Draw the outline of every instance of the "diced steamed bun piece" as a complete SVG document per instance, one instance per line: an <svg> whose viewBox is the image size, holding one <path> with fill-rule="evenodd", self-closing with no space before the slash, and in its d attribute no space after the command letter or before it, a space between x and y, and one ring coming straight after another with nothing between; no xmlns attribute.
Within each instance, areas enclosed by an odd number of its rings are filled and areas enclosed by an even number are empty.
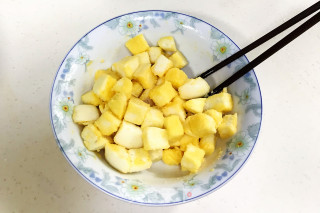
<svg viewBox="0 0 320 213"><path fill-rule="evenodd" d="M232 97L225 88L221 93L206 98L202 98L211 90L208 84L203 78L189 79L182 69L188 64L187 58L177 48L174 38L170 36L160 38L155 46L150 47L142 33L127 41L125 45L132 54L125 57L117 62L113 62L111 68L96 70L92 89L81 95L82 104L74 107L72 116L74 123L85 126L80 134L85 147L91 151L99 151L105 148L105 159L115 169L123 173L139 172L150 168L153 162L162 160L168 166L174 165L180 166L181 170L196 173L200 170L204 159L214 152L217 138L227 139L233 136L237 130L237 113L229 114L233 109L233 102Z"/></svg>

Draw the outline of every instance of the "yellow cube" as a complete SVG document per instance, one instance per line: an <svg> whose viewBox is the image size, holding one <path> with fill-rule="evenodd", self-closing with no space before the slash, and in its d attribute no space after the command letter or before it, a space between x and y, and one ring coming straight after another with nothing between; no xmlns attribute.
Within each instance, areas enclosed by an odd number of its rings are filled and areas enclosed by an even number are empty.
<svg viewBox="0 0 320 213"><path fill-rule="evenodd" d="M164 116L174 115L178 115L180 119L181 122L184 122L186 118L186 114L185 110L183 106L184 101L178 96L176 96L173 100L173 101L161 108L162 112L163 112Z"/></svg>
<svg viewBox="0 0 320 213"><path fill-rule="evenodd" d="M151 162L155 162L158 161L162 159L163 151L162 149L157 149L159 150L152 150L148 151L151 159L153 161Z"/></svg>
<svg viewBox="0 0 320 213"><path fill-rule="evenodd" d="M141 126L141 128L149 127L149 126L153 127L157 127L162 128L164 123L164 118L163 114L159 109L152 107L148 112Z"/></svg>
<svg viewBox="0 0 320 213"><path fill-rule="evenodd" d="M210 87L208 83L203 79L200 77L199 77L195 79L188 79L185 83L185 84L179 87L179 94L181 98L186 99L190 99L203 97L205 95L210 91Z"/></svg>
<svg viewBox="0 0 320 213"><path fill-rule="evenodd" d="M148 112L150 107L149 104L148 104L137 98L133 97L129 100L129 101L126 113L125 112L124 120L133 123L137 125L141 125L143 122L147 113Z"/></svg>
<svg viewBox="0 0 320 213"><path fill-rule="evenodd" d="M132 84L133 84L132 86L132 90L131 95L138 98L142 92L143 91L143 87L137 82L133 81Z"/></svg>
<svg viewBox="0 0 320 213"><path fill-rule="evenodd" d="M112 90L112 89L116 82L116 79L111 76L112 75L103 74L96 80L93 86L93 91L98 97L104 101L108 101L112 97L114 93Z"/></svg>
<svg viewBox="0 0 320 213"><path fill-rule="evenodd" d="M214 119L216 124L216 128L218 128L221 123L223 119L222 117L222 113L218 111L215 110L215 109L211 109L204 112L205 113L209 115Z"/></svg>
<svg viewBox="0 0 320 213"><path fill-rule="evenodd" d="M112 70L118 73L120 76L130 78L128 79L132 79L133 73L135 72L139 65L139 58L136 56L129 56L125 57L121 60L117 62L112 65Z"/></svg>
<svg viewBox="0 0 320 213"><path fill-rule="evenodd" d="M206 103L204 109L206 110L210 109L214 109L221 112L228 112L232 111L233 105L232 95L226 92L222 92L211 96L207 98Z"/></svg>
<svg viewBox="0 0 320 213"><path fill-rule="evenodd" d="M82 131L81 134L84 144L88 150L93 151L103 149L105 145L106 141L107 140L101 139L103 138L101 133L100 132L93 124L88 124L90 125L85 126Z"/></svg>
<svg viewBox="0 0 320 213"><path fill-rule="evenodd" d="M149 152L142 148L138 148L140 149L129 149L128 151L129 157L131 164L130 172L137 172L148 169L151 167L152 163L152 161L150 157Z"/></svg>
<svg viewBox="0 0 320 213"><path fill-rule="evenodd" d="M151 64L140 64L139 66L133 75L133 79L137 80L143 87L144 89L148 89L154 87L157 81L157 77L152 73L151 68Z"/></svg>
<svg viewBox="0 0 320 213"><path fill-rule="evenodd" d="M179 139L184 135L184 131L183 126L178 116L179 115L171 115L169 116L164 118L164 126L167 131L169 141L174 141Z"/></svg>
<svg viewBox="0 0 320 213"><path fill-rule="evenodd" d="M122 119L126 110L127 104L127 100L128 100L125 94L123 93L117 93L109 100L108 104L110 111L114 113L113 114L117 116L117 118Z"/></svg>
<svg viewBox="0 0 320 213"><path fill-rule="evenodd" d="M97 106L102 103L102 101L92 90L88 92L87 92L81 96L81 99L84 104L88 104L92 105Z"/></svg>
<svg viewBox="0 0 320 213"><path fill-rule="evenodd" d="M82 105L78 105L73 108L73 113L72 118L74 122L80 124L85 125L89 125L87 124L92 123L100 117L99 112L97 108L93 105L81 104ZM67 107L69 106L65 106L63 107Z"/></svg>
<svg viewBox="0 0 320 213"><path fill-rule="evenodd" d="M173 66L177 68L182 68L188 64L187 60L186 59L183 54L179 51L176 51L176 52L172 54L169 58L173 63Z"/></svg>
<svg viewBox="0 0 320 213"><path fill-rule="evenodd" d="M184 107L188 112L195 113L202 113L203 111L204 106L206 101L206 98L198 98L194 99L191 99L187 101L184 103Z"/></svg>
<svg viewBox="0 0 320 213"><path fill-rule="evenodd" d="M167 149L170 147L166 130L156 127L146 127L142 129L142 138L145 150L150 150Z"/></svg>
<svg viewBox="0 0 320 213"><path fill-rule="evenodd" d="M117 131L119 127L121 122L117 117L113 115L111 111L105 111L100 117L100 118L96 120L94 124L95 124L103 135L105 135L109 136L113 133Z"/></svg>
<svg viewBox="0 0 320 213"><path fill-rule="evenodd" d="M143 147L142 138L142 131L140 127L128 122L124 121L123 121L119 129L114 137L114 142L119 145L123 146L129 149L136 148L141 148Z"/></svg>
<svg viewBox="0 0 320 213"><path fill-rule="evenodd" d="M151 106L154 106L155 105L153 101L151 100L149 96L151 89L145 89L140 96L139 99L143 101Z"/></svg>
<svg viewBox="0 0 320 213"><path fill-rule="evenodd" d="M163 77L159 78L158 77L156 84L156 86L163 84L165 82L165 78Z"/></svg>
<svg viewBox="0 0 320 213"><path fill-rule="evenodd" d="M177 91L173 88L171 83L167 81L166 80L163 84L155 87L151 90L149 96L158 107L161 107L167 104L177 95Z"/></svg>
<svg viewBox="0 0 320 213"><path fill-rule="evenodd" d="M185 134L190 135L188 136L199 137L195 135L191 130L190 125L189 127L189 122L186 122L188 121L186 120L183 124ZM189 118L188 120L189 121Z"/></svg>
<svg viewBox="0 0 320 213"><path fill-rule="evenodd" d="M107 102L102 102L101 105L100 103L98 107L100 112L102 113L106 111L110 110Z"/></svg>
<svg viewBox="0 0 320 213"><path fill-rule="evenodd" d="M197 114L190 116L186 119L186 121L189 126L192 133L198 137L200 137L200 138L208 135L216 133L215 120L214 122L213 118L206 114L202 113L197 113Z"/></svg>
<svg viewBox="0 0 320 213"><path fill-rule="evenodd" d="M139 58L139 63L142 64L149 64L151 63L149 57L149 55L147 51L143 52L135 55Z"/></svg>
<svg viewBox="0 0 320 213"><path fill-rule="evenodd" d="M193 146L199 147L199 138L197 137L192 136L185 134L184 134L182 138L181 138L179 142L180 143L179 147L180 145L180 150L185 151L186 151L187 145L190 144L195 145Z"/></svg>
<svg viewBox="0 0 320 213"><path fill-rule="evenodd" d="M132 38L125 43L125 45L133 55L149 50L149 46L143 35L144 34L140 34Z"/></svg>
<svg viewBox="0 0 320 213"><path fill-rule="evenodd" d="M181 86L188 80L188 76L181 70L177 68L172 68L168 70L165 76L165 80L166 80L172 83L172 86L176 89L177 89Z"/></svg>
<svg viewBox="0 0 320 213"><path fill-rule="evenodd" d="M163 55L160 55L157 59L153 66L151 68L152 72L156 75L160 77L163 77L168 70L173 67L173 62Z"/></svg>
<svg viewBox="0 0 320 213"><path fill-rule="evenodd" d="M170 165L179 165L181 161L183 154L184 153L180 150L176 148L172 149L169 149L163 150L162 160L165 164Z"/></svg>
<svg viewBox="0 0 320 213"><path fill-rule="evenodd" d="M189 172L194 173L198 172L199 168L200 168L203 161L204 161L205 151L202 150L202 149L195 146L191 144L190 143L187 147L186 151L185 151L181 161L181 167L183 171L191 171Z"/></svg>
<svg viewBox="0 0 320 213"><path fill-rule="evenodd" d="M150 61L153 65L157 59L162 53L162 49L159 47L150 47L149 52L148 50Z"/></svg>
<svg viewBox="0 0 320 213"><path fill-rule="evenodd" d="M112 91L120 93L124 93L126 96L128 100L131 96L131 94L133 89L133 85L130 79L129 79L125 77L124 77L120 79L119 79L114 86L113 85Z"/></svg>
<svg viewBox="0 0 320 213"><path fill-rule="evenodd" d="M95 72L94 80L96 81L101 75L106 74L110 75L117 80L118 80L122 77L119 74L111 70L113 69L109 68L105 70L104 69L100 69Z"/></svg>
<svg viewBox="0 0 320 213"><path fill-rule="evenodd" d="M212 133L212 135L209 135L204 137L200 139L199 147L205 151L205 155L207 156L213 153L215 149L216 139L215 141L215 137Z"/></svg>
<svg viewBox="0 0 320 213"><path fill-rule="evenodd" d="M218 131L221 138L224 139L228 138L232 136L236 133L237 129L237 113L236 113L232 115L226 115L224 116L222 121L218 128Z"/></svg>
<svg viewBox="0 0 320 213"><path fill-rule="evenodd" d="M158 40L158 44L163 50L168 51L175 51L177 50L176 47L174 39L172 36L165 36L167 37L163 37Z"/></svg>

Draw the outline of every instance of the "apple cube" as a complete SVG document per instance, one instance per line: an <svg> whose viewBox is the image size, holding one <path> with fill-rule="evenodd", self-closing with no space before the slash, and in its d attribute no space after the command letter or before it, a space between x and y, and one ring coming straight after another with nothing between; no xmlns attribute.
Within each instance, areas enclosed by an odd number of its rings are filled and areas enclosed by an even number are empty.
<svg viewBox="0 0 320 213"><path fill-rule="evenodd" d="M191 99L185 102L184 104L184 108L188 111L192 113L199 113L203 112L203 110L206 100L206 98L198 98L194 99Z"/></svg>
<svg viewBox="0 0 320 213"><path fill-rule="evenodd" d="M152 161L154 162L158 161L162 159L163 151L162 149L157 149L159 150L152 150L148 151L149 153L149 155Z"/></svg>
<svg viewBox="0 0 320 213"><path fill-rule="evenodd" d="M129 50L131 53L135 55L148 50L149 48L149 46L143 35L144 34L140 34L132 38L125 43L125 45Z"/></svg>
<svg viewBox="0 0 320 213"><path fill-rule="evenodd" d="M169 141L174 141L179 139L184 135L184 131L183 126L178 116L179 115L171 115L169 116L164 118L164 126L167 131Z"/></svg>
<svg viewBox="0 0 320 213"><path fill-rule="evenodd" d="M202 113L200 113L190 116L186 119L187 125L189 125L191 132L198 137L203 137L212 134L216 133L215 121L214 121L212 117L206 114Z"/></svg>
<svg viewBox="0 0 320 213"><path fill-rule="evenodd" d="M146 64L140 64L139 66L133 75L133 78L136 80L142 85L144 89L148 89L154 87L157 81L157 77L152 73L151 68L151 64L150 64L144 63Z"/></svg>
<svg viewBox="0 0 320 213"><path fill-rule="evenodd" d="M224 116L222 121L218 128L218 131L221 138L224 139L228 138L232 136L236 133L237 129L237 113L236 113L232 115L226 115Z"/></svg>
<svg viewBox="0 0 320 213"><path fill-rule="evenodd" d="M134 81L132 86L132 90L131 95L138 98L142 92L143 91L143 87L137 82Z"/></svg>
<svg viewBox="0 0 320 213"><path fill-rule="evenodd" d="M167 81L164 82L164 83L153 88L150 92L149 96L158 107L161 107L167 104L177 95L177 91L173 88L171 83Z"/></svg>
<svg viewBox="0 0 320 213"><path fill-rule="evenodd" d="M95 106L91 105L86 105L82 104L84 105L78 105L73 108L73 113L72 117L74 122L80 124L87 124L92 123L99 118L100 115L98 110Z"/></svg>
<svg viewBox="0 0 320 213"><path fill-rule="evenodd" d="M139 65L139 58L136 56L128 56L126 57L125 57L121 60L117 62L112 65L112 70L118 73L119 73L120 76L130 78L128 79L132 79L133 74L138 67Z"/></svg>
<svg viewBox="0 0 320 213"><path fill-rule="evenodd" d="M160 55L157 59L153 66L151 68L152 72L156 75L160 77L163 77L168 70L173 67L173 62L163 55Z"/></svg>
<svg viewBox="0 0 320 213"><path fill-rule="evenodd" d="M84 144L88 150L93 151L100 150L104 148L106 143L111 143L111 139L109 138L104 138L100 132L93 124L89 124L89 125L84 127L81 133L81 136L83 140Z"/></svg>
<svg viewBox="0 0 320 213"><path fill-rule="evenodd" d="M205 151L205 155L207 156L213 153L215 149L216 139L215 141L215 137L212 133L212 135L209 135L204 137L200 139L199 147L203 150Z"/></svg>
<svg viewBox="0 0 320 213"><path fill-rule="evenodd" d="M176 148L172 149L169 149L163 150L162 160L165 164L170 165L179 165L181 161L183 154L184 153L180 150Z"/></svg>
<svg viewBox="0 0 320 213"><path fill-rule="evenodd" d="M214 119L216 124L216 128L218 128L221 123L223 119L222 117L222 113L214 109L211 109L204 112L204 113L209 115Z"/></svg>
<svg viewBox="0 0 320 213"><path fill-rule="evenodd" d="M203 97L205 95L210 91L210 87L206 81L200 77L199 77L195 79L191 79L187 80L185 84L179 87L179 93L181 98L184 99L190 99Z"/></svg>
<svg viewBox="0 0 320 213"><path fill-rule="evenodd" d="M149 52L148 50L150 61L153 65L157 59L162 53L162 49L159 47L150 47Z"/></svg>
<svg viewBox="0 0 320 213"><path fill-rule="evenodd" d="M108 163L113 167L119 171L123 173L127 173L130 172L131 164L131 162L129 156L128 151L125 147L117 145L118 144L111 144L107 143L105 147L105 157Z"/></svg>
<svg viewBox="0 0 320 213"><path fill-rule="evenodd" d="M130 79L129 79L125 77L124 77L120 79L119 79L114 86L113 85L112 91L120 93L124 93L126 96L128 100L131 96L131 94L133 89L133 85Z"/></svg>
<svg viewBox="0 0 320 213"><path fill-rule="evenodd" d="M215 94L207 98L206 103L204 109L206 110L210 109L214 109L221 112L228 112L232 111L233 105L232 95L226 92L220 92L222 93Z"/></svg>
<svg viewBox="0 0 320 213"><path fill-rule="evenodd" d="M142 138L142 132L141 128L131 123L124 121L123 121L119 129L114 138L114 142L129 149L134 148L141 148L143 147Z"/></svg>
<svg viewBox="0 0 320 213"><path fill-rule="evenodd" d="M181 70L177 68L172 68L168 70L165 76L165 80L166 80L172 83L172 86L176 89L177 89L181 86L188 80L188 76Z"/></svg>
<svg viewBox="0 0 320 213"><path fill-rule="evenodd" d="M169 58L173 63L173 67L180 68L182 68L188 64L188 62L186 58L184 56L180 51L176 51L176 52L172 54Z"/></svg>
<svg viewBox="0 0 320 213"><path fill-rule="evenodd" d="M131 165L130 170L130 172L137 172L148 169L151 167L152 163L152 161L150 157L149 152L142 148L138 148L140 149L132 149L128 150L129 157Z"/></svg>
<svg viewBox="0 0 320 213"><path fill-rule="evenodd" d="M95 73L94 80L96 81L101 75L106 74L110 75L117 80L118 80L122 77L119 74L111 70L113 69L109 68L105 70L103 69L97 70Z"/></svg>
<svg viewBox="0 0 320 213"><path fill-rule="evenodd" d="M91 90L92 91L87 92L81 96L81 99L84 104L88 104L96 106L100 105L102 102L100 98Z"/></svg>
<svg viewBox="0 0 320 213"><path fill-rule="evenodd" d="M111 112L114 112L112 113L118 117L116 118L122 119L126 110L127 104L127 100L128 100L125 94L123 93L117 93L109 100L108 105L108 106Z"/></svg>
<svg viewBox="0 0 320 213"><path fill-rule="evenodd" d="M204 160L205 153L202 149L195 146L191 144L190 143L187 147L186 151L185 151L181 161L181 167L183 171L189 171L192 173L197 173L201 165Z"/></svg>
<svg viewBox="0 0 320 213"><path fill-rule="evenodd" d="M149 55L147 51L134 55L137 56L139 59L139 63L142 64L149 64L151 63L149 57Z"/></svg>
<svg viewBox="0 0 320 213"><path fill-rule="evenodd" d="M141 126L141 128L149 127L149 126L153 127L157 127L162 128L164 123L164 118L163 114L160 110L153 107L152 107L147 113L145 118Z"/></svg>
<svg viewBox="0 0 320 213"><path fill-rule="evenodd" d="M114 79L111 75L105 74L103 74L96 80L93 86L93 91L98 97L104 101L108 101L112 97L114 93L112 90L112 89L116 82L117 82L115 78Z"/></svg>
<svg viewBox="0 0 320 213"><path fill-rule="evenodd" d="M166 130L156 127L146 127L142 129L142 138L145 150L151 150L166 149L170 147Z"/></svg>
<svg viewBox="0 0 320 213"><path fill-rule="evenodd" d="M163 37L158 40L158 44L163 50L168 51L176 51L177 49L176 50L176 45L173 37L171 36L165 36L167 37Z"/></svg>
<svg viewBox="0 0 320 213"><path fill-rule="evenodd" d="M174 115L178 115L180 119L181 122L184 122L186 118L186 114L185 110L183 106L184 100L183 100L178 96L176 96L171 103L168 104L162 107L161 109L164 115L165 116Z"/></svg>
<svg viewBox="0 0 320 213"><path fill-rule="evenodd" d="M124 120L133 123L137 125L141 125L142 124L147 113L149 111L150 105L137 98L132 97L129 101L126 113L125 112Z"/></svg>
<svg viewBox="0 0 320 213"><path fill-rule="evenodd" d="M117 131L119 127L121 122L117 117L113 115L111 111L106 111L95 121L94 125L95 124L103 135L105 135L109 136L113 133Z"/></svg>

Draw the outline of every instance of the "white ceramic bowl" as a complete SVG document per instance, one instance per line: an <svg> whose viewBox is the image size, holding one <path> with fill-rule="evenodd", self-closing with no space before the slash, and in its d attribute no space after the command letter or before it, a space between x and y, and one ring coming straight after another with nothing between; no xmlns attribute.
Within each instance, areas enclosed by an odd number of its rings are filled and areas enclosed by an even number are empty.
<svg viewBox="0 0 320 213"><path fill-rule="evenodd" d="M112 63L130 54L124 45L128 39L142 32L151 45L155 45L159 37L171 35L175 37L178 49L188 58L189 64L184 69L190 78L202 73L239 49L232 40L216 28L201 20L191 16L175 12L154 10L130 13L109 20L96 27L84 36L73 46L64 59L59 68L52 87L50 103L50 113L53 130L57 143L65 157L76 171L85 179L97 188L114 197L133 203L148 205L170 205L188 202L209 194L225 183L236 174L246 161L255 146L261 124L262 114L262 103L260 90L256 76L252 71L234 83L228 88L234 99L234 112L238 112L238 133L230 139L225 141L219 140L215 151L205 162L204 166L198 174L189 175L180 171L179 166L169 166L160 162L154 163L149 170L133 174L122 174L115 170L105 161L103 154L99 154L86 150L80 137L80 127L73 123L71 118L73 106L80 103L80 96L92 87L94 73L97 69L110 67ZM242 57L207 79L212 88L248 62L247 58Z"/></svg>

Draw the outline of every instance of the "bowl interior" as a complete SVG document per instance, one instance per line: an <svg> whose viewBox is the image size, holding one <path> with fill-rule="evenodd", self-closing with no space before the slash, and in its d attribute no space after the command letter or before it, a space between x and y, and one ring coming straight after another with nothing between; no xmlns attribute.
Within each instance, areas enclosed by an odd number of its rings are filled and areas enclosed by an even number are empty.
<svg viewBox="0 0 320 213"><path fill-rule="evenodd" d="M81 128L73 123L71 118L73 106L79 104L81 95L92 88L94 73L97 69L104 69L110 67L112 63L130 54L124 45L128 39L142 32L150 44L155 46L159 37L173 35L177 43L177 47L186 57L189 63L183 70L187 73L190 78L198 75L240 49L229 38L220 31L209 24L194 17L174 12L164 11L142 11L116 17L96 27L78 41L65 57L58 71L52 88L50 108L52 125L58 144L66 158L82 177L95 186L110 195L131 202L149 205L170 205L189 201L195 199L215 190L232 177L242 166L250 154L256 142L261 122L262 105L260 90L256 76L252 71L231 85L228 89L233 96L234 106L233 112L238 112L238 133L229 140L218 140L215 152L207 158L200 172L196 174L189 174L185 172L181 172L179 166L168 166L160 162L154 163L151 169L139 173L129 174L123 174L116 171L105 162L103 150L98 153L87 151L80 137ZM237 60L217 73L207 79L212 88L249 62L244 56Z"/></svg>

